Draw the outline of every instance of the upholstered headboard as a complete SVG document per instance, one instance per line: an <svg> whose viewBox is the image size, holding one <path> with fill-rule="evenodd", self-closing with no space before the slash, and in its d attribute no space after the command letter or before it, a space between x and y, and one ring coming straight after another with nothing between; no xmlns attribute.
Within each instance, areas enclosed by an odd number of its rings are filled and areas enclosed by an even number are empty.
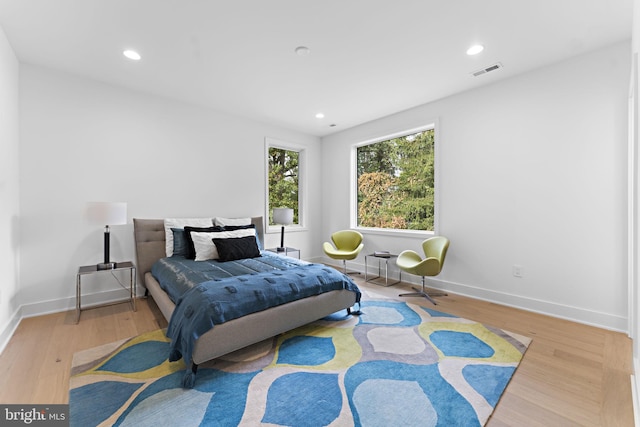
<svg viewBox="0 0 640 427"><path fill-rule="evenodd" d="M142 219L134 218L134 234L136 250L137 267L140 277L140 283L144 284L144 277L146 273L151 271L152 265L158 260L166 256L165 234L164 223L164 219ZM264 232L263 217L254 217L250 220L256 227L260 241L262 247L264 243Z"/></svg>

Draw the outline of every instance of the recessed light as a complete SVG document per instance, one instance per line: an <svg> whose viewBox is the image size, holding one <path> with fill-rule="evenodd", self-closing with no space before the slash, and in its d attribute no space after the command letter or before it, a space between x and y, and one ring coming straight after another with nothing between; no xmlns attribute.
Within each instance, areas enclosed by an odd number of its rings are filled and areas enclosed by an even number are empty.
<svg viewBox="0 0 640 427"><path fill-rule="evenodd" d="M316 118L321 119L325 117L326 116L322 113L317 113L315 116Z"/></svg>
<svg viewBox="0 0 640 427"><path fill-rule="evenodd" d="M470 56L478 54L484 50L484 46L477 44L479 45L474 45L472 46L466 51L467 55L471 55Z"/></svg>
<svg viewBox="0 0 640 427"><path fill-rule="evenodd" d="M139 53L133 50L125 50L124 52L123 50L123 55L129 59L137 61L141 59L141 57Z"/></svg>
<svg viewBox="0 0 640 427"><path fill-rule="evenodd" d="M299 56L305 56L309 54L310 53L310 49L308 47L304 46L300 46L294 49L295 53Z"/></svg>

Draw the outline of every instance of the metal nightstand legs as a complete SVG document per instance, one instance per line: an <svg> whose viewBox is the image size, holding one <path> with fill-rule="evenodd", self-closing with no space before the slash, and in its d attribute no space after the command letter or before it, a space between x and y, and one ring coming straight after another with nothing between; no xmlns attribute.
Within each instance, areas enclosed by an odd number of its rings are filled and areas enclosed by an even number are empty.
<svg viewBox="0 0 640 427"><path fill-rule="evenodd" d="M136 275L136 269L132 262L117 263L115 268L108 270L98 270L97 265L85 266L80 267L77 274L76 283L76 324L79 323L80 317L82 310L82 305L81 300L82 296L81 287L82 286L81 279L83 275L108 272L113 276L122 288L126 290L127 288L114 273L115 271L129 270L129 284L128 288L129 292L129 296L128 300L114 302L92 306L89 308L96 308L126 302L130 303L132 311L136 312L136 296L137 292Z"/></svg>

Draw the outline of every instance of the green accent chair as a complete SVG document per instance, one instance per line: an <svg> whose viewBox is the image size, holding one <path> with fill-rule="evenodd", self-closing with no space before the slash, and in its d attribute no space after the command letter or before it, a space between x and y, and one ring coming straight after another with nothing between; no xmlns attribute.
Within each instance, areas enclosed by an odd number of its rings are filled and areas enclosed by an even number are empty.
<svg viewBox="0 0 640 427"><path fill-rule="evenodd" d="M410 250L403 251L399 254L396 263L399 269L408 273L422 277L422 290L412 287L415 292L411 293L399 294L403 297L416 296L425 297L435 305L437 305L432 296L448 296L443 292L437 292L429 294L425 291L425 276L436 276L441 272L449 245L449 241L446 237L436 236L423 241L422 246L425 256L424 260L417 252Z"/></svg>
<svg viewBox="0 0 640 427"><path fill-rule="evenodd" d="M342 260L345 274L359 274L359 272L347 272L346 261L355 259L362 250L364 246L362 242L363 238L362 234L353 230L343 230L335 232L331 236L332 244L328 242L323 242L323 250L328 257L338 260Z"/></svg>

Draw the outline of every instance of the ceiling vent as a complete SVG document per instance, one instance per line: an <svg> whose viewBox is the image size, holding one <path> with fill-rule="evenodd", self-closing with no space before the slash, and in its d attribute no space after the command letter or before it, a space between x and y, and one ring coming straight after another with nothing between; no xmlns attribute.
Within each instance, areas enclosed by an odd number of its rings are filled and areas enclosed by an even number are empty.
<svg viewBox="0 0 640 427"><path fill-rule="evenodd" d="M473 76L475 77L503 68L502 64L498 62L492 65L472 73Z"/></svg>

